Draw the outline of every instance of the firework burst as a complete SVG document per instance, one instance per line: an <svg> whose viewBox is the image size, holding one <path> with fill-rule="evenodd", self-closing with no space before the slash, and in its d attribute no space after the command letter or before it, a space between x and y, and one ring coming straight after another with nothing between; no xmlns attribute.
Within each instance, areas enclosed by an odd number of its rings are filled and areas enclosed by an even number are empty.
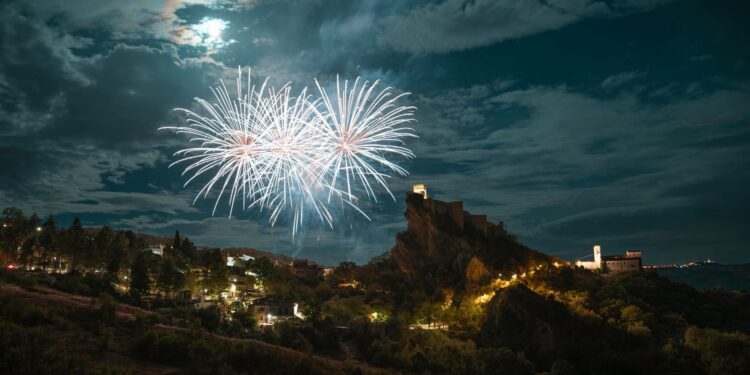
<svg viewBox="0 0 750 375"><path fill-rule="evenodd" d="M325 124L322 131L327 135L323 137L326 160L325 164L331 193L338 191L346 191L345 196L350 202L357 197L351 191L361 186L367 196L377 201L372 180L381 186L393 198L386 180L389 176L388 170L405 177L408 173L405 169L387 159L394 155L413 159L413 153L404 146L403 138L416 137L412 129L400 126L413 121L415 107L397 106L396 102L408 93L393 95L391 87L375 92L380 81L375 81L371 86L367 80L360 85L360 78L355 79L350 89L348 81L341 82L337 76L336 87L336 97L332 99L321 85L315 80L323 102L323 111L315 111L322 124Z"/></svg>
<svg viewBox="0 0 750 375"><path fill-rule="evenodd" d="M330 96L316 79L316 85L321 98L316 99L305 89L295 96L289 83L278 89L268 87L266 78L259 87L252 84L249 71L245 85L240 70L236 84L236 96L232 95L223 83L212 89L214 102L196 98L201 113L186 109L176 109L186 114L187 122L185 126L161 128L190 136L191 147L175 152L177 160L170 165L186 164L183 175L191 174L186 186L202 175L210 176L196 196L206 198L211 191L219 191L214 206L214 214L223 197L228 201L230 218L236 202L241 202L242 207L270 211L269 221L273 226L284 212L290 211L293 236L302 224L307 210L312 212L333 229L334 220L329 207L333 200L338 200L367 217L357 205L359 192L377 202L376 189L379 185L392 197L387 181L391 172L404 176L409 172L388 159L393 156L411 158L414 154L404 146L404 138L416 137L412 129L402 125L413 121L414 107L399 106L395 103L406 94L394 95L390 87L377 91L379 83L355 80L350 88L348 81L341 82L337 76L335 97Z"/></svg>

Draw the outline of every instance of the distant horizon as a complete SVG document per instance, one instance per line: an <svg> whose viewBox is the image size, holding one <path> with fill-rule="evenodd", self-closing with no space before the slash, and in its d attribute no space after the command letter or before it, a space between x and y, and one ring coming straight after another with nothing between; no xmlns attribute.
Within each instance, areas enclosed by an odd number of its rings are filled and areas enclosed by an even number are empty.
<svg viewBox="0 0 750 375"><path fill-rule="evenodd" d="M393 245L390 245L387 249L364 260L358 260L344 259L337 261L321 261L313 257L305 256L300 256L296 257L292 253L262 247L254 246L251 244L227 244L223 245L205 244L195 240L190 234L183 231L178 228L169 232L152 232L112 226L107 224L88 224L82 220L82 224L84 228L96 229L106 226L116 230L132 231L136 233L156 237L166 240L174 237L175 231L179 231L181 236L189 239L200 249L218 249L245 248L252 249L263 252L267 252L295 259L308 259L322 265L333 266L345 261L351 261L359 265L367 263L372 259L390 251ZM750 259L746 261L730 262L717 261L716 259L709 257L702 259L698 258L686 259L679 261L670 261L668 260L657 263L648 263L644 262L643 266L658 266L685 265L691 263L698 263L710 261L720 265L743 265L750 264ZM602 246L602 251L603 255L610 255L623 254L627 251L642 251L644 260L648 255L646 250L629 248L614 252L606 252L607 246L600 242L592 242L591 247L598 244ZM556 256L560 256L557 254L529 246L519 237L521 243L543 253ZM53 215L57 223L58 228L65 228L70 225L59 221L57 217ZM578 259L560 258L567 261L574 262ZM584 259L593 255L587 254L580 257L579 259ZM48 216L39 216L40 221ZM71 224L75 216L70 219ZM406 226L402 227L405 231ZM587 250L591 252L591 248Z"/></svg>

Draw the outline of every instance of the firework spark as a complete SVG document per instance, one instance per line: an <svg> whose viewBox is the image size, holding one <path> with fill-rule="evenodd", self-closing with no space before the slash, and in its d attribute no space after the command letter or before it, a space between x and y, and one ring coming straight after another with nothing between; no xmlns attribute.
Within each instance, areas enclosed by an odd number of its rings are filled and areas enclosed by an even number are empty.
<svg viewBox="0 0 750 375"><path fill-rule="evenodd" d="M224 84L212 89L214 102L196 98L203 115L189 109L178 109L187 115L187 125L161 128L189 135L191 144L196 145L176 152L174 165L187 163L182 175L192 174L185 186L204 174L210 176L198 193L194 202L202 195L205 199L211 191L218 190L213 213L225 195L232 215L235 202L241 201L243 207L270 211L269 221L273 226L284 211L290 211L293 236L303 222L306 210L310 210L333 229L333 218L329 206L334 198L368 217L357 205L359 192L377 202L375 187L380 186L393 198L387 184L390 171L404 177L408 172L390 160L392 156L412 158L414 154L404 146L404 138L417 137L411 128L401 126L413 121L414 107L399 106L395 103L406 94L394 95L390 87L376 92L379 81L361 83L358 77L349 88L349 82L337 80L334 101L316 79L320 99L316 99L305 89L295 96L289 83L277 90L268 86L268 78L259 86L253 85L248 70L248 82L244 85L241 70L236 81L236 97L231 95Z"/></svg>
<svg viewBox="0 0 750 375"><path fill-rule="evenodd" d="M375 81L371 86L367 80L359 87L360 79L356 79L349 90L349 81L340 82L337 76L336 89L336 100L332 101L324 88L315 80L323 102L323 112L315 111L323 124L326 135L323 139L326 143L325 148L327 174L330 178L329 186L331 191L346 191L346 196L350 201L355 197L352 193L353 185L361 184L367 196L378 201L370 179L382 186L393 199L393 195L387 185L388 169L404 177L409 173L404 169L387 159L390 155L414 158L413 153L405 147L403 139L416 136L411 128L399 127L414 120L412 116L416 107L398 106L394 103L407 94L393 95L389 86L373 95L380 81ZM387 171L382 173L376 166L380 166ZM335 189L339 184L343 185L340 190Z"/></svg>

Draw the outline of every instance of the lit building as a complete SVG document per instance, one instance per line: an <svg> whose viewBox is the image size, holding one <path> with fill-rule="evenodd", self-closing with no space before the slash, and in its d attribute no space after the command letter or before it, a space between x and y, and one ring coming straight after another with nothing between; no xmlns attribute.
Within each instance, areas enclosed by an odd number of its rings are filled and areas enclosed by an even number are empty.
<svg viewBox="0 0 750 375"><path fill-rule="evenodd" d="M601 269L601 246L598 244L594 244L593 251L594 261L579 261L581 260L576 261L576 266L579 267L590 270L597 270Z"/></svg>
<svg viewBox="0 0 750 375"><path fill-rule="evenodd" d="M273 301L264 299L253 302L252 309L257 316L258 320L261 325L273 325L279 321L295 321L304 320L304 316L299 309L298 303L291 302Z"/></svg>
<svg viewBox="0 0 750 375"><path fill-rule="evenodd" d="M159 256L163 256L164 250L164 245L162 244L158 244L160 245L151 246L145 250Z"/></svg>
<svg viewBox="0 0 750 375"><path fill-rule="evenodd" d="M418 184L413 184L412 188L414 193L422 195L424 199L428 199L427 187L425 184L421 183L416 183Z"/></svg>
<svg viewBox="0 0 750 375"><path fill-rule="evenodd" d="M636 271L641 271L643 267L641 253L640 251L626 251L626 255L620 255L602 256L601 247L598 243L593 248L593 253L594 261L576 261L576 266L586 269L593 270L598 270L604 273L614 274L616 273Z"/></svg>
<svg viewBox="0 0 750 375"><path fill-rule="evenodd" d="M241 260L246 263L254 260L255 258L249 255L243 254L242 254L238 256L226 256L226 263L227 267L234 267L235 265L236 260Z"/></svg>

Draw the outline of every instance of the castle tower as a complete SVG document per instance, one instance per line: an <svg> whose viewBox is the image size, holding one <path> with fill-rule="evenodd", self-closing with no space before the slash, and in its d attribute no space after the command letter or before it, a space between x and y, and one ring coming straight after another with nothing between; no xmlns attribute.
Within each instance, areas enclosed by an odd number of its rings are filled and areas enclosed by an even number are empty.
<svg viewBox="0 0 750 375"><path fill-rule="evenodd" d="M598 243L593 246L594 260L595 265L596 263L597 268L601 268L601 247Z"/></svg>
<svg viewBox="0 0 750 375"><path fill-rule="evenodd" d="M413 189L413 193L420 194L422 195L424 199L428 199L427 187L425 184L421 183L416 183L418 184L413 184L412 189Z"/></svg>

